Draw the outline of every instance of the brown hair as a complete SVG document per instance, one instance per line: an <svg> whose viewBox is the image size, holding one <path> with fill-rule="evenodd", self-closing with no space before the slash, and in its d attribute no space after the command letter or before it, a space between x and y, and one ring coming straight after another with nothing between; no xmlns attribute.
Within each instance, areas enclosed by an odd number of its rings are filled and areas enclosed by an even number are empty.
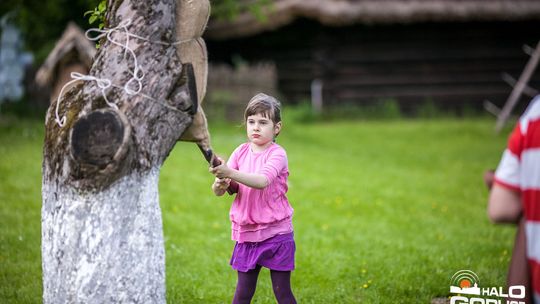
<svg viewBox="0 0 540 304"><path fill-rule="evenodd" d="M249 116L253 115L260 114L270 119L275 124L281 121L281 103L275 98L271 96L267 95L263 93L257 93L249 102L246 108L244 115L244 121L246 121Z"/></svg>

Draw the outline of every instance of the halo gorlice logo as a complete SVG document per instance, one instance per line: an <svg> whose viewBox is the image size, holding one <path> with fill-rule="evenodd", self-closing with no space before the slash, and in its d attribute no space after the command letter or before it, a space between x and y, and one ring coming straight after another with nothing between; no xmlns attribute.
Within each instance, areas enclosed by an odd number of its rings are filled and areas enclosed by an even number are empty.
<svg viewBox="0 0 540 304"><path fill-rule="evenodd" d="M450 298L450 304L525 304L525 287L521 285L511 286L508 289L506 293L502 287L480 287L478 276L472 270L460 270L453 275L450 282L450 292L458 295L452 295Z"/></svg>
<svg viewBox="0 0 540 304"><path fill-rule="evenodd" d="M480 289L478 285L479 280L477 275L473 272L469 270L460 270L454 274L451 280L450 292L460 294L479 295L481 294Z"/></svg>

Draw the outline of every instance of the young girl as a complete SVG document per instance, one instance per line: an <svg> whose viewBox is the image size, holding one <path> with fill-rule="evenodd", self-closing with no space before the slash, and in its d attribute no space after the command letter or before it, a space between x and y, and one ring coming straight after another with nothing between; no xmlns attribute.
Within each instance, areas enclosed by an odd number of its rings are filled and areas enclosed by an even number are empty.
<svg viewBox="0 0 540 304"><path fill-rule="evenodd" d="M288 170L286 151L274 142L282 126L279 100L261 93L253 97L248 104L244 114L248 141L235 149L226 164L221 160L222 165L209 169L216 178L211 188L218 197L226 192L237 193L230 210L230 217L232 224L232 239L236 241L230 264L239 273L233 303L250 303L255 292L258 275L262 266L270 269L273 290L278 303L296 303L290 284L290 276L294 266L295 246L292 222L293 209L286 198Z"/></svg>

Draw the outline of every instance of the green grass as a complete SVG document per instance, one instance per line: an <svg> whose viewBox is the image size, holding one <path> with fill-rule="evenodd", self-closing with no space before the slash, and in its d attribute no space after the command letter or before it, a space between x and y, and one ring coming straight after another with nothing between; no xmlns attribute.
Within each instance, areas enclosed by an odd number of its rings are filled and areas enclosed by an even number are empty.
<svg viewBox="0 0 540 304"><path fill-rule="evenodd" d="M513 240L513 227L491 225L485 214L487 192L482 181L483 170L497 166L509 129L502 135L493 135L493 119L440 120L406 120L302 124L286 123L278 141L288 152L290 172L289 199L295 210L294 222L297 245L297 268L292 275L293 289L299 303L429 303L431 298L448 295L450 278L457 270L468 269L477 272L482 286L503 286ZM160 198L163 215L166 250L167 298L169 303L229 303L234 292L237 274L227 265L232 249L228 211L232 197L214 197L209 187L213 180L195 144L179 143L166 161L160 178ZM42 124L29 120L0 124L0 298L2 303L36 303L41 301L40 218L41 196ZM243 128L229 125L216 125L211 128L215 150L225 157L244 140ZM262 270L254 303L274 303L268 270Z"/></svg>

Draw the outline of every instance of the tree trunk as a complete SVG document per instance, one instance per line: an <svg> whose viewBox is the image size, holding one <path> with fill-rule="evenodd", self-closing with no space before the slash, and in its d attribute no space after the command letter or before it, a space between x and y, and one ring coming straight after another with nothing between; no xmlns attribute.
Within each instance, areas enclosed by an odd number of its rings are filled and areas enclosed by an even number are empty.
<svg viewBox="0 0 540 304"><path fill-rule="evenodd" d="M131 18L131 23L125 28L131 33L149 40L131 37L128 42L134 56L122 46L103 39L90 73L93 77L111 80L112 86L102 90L94 80L84 80L63 94L58 113L67 118L62 128L55 121L55 102L51 105L46 117L46 133L44 147L42 197L42 240L43 296L44 303L165 303L165 262L161 214L158 197L158 183L160 168L176 142L190 125L197 110L197 97L194 73L190 65L182 65L176 51L177 45L167 44L176 40L175 0L109 0L107 22L110 29ZM136 68L134 57L144 75L140 93L128 94L122 87L134 77L130 74ZM112 34L112 38L122 44L126 43L126 33L121 29ZM131 81L129 88L137 90L136 81Z"/></svg>

